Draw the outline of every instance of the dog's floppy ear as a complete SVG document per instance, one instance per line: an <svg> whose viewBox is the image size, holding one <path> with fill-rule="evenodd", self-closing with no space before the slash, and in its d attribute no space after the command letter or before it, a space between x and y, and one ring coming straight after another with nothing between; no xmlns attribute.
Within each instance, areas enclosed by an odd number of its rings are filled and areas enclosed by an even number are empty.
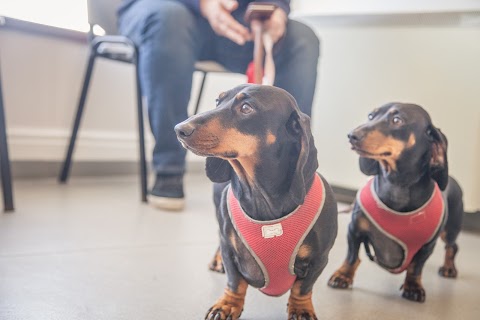
<svg viewBox="0 0 480 320"><path fill-rule="evenodd" d="M231 178L232 170L233 170L231 166L228 161L219 158L213 157L207 157L206 162L206 172L207 176L212 182L221 183L229 181Z"/></svg>
<svg viewBox="0 0 480 320"><path fill-rule="evenodd" d="M437 128L432 125L427 130L427 135L431 143L430 173L430 176L436 181L438 185L441 190L445 190L448 182L448 172L447 149L447 145L448 145L446 136Z"/></svg>
<svg viewBox="0 0 480 320"><path fill-rule="evenodd" d="M368 176L372 175L376 175L380 173L380 167L379 162L373 159L363 157L359 157L359 165L361 172Z"/></svg>
<svg viewBox="0 0 480 320"><path fill-rule="evenodd" d="M287 122L287 130L294 138L297 142L297 149L296 151L297 155L296 162L291 165L295 168L291 176L292 178L289 193L293 200L298 205L303 204L307 191L307 183L309 179L312 179L318 166L317 153L313 140L313 138L310 127L310 118L306 115L295 110L295 111L291 113L289 120Z"/></svg>

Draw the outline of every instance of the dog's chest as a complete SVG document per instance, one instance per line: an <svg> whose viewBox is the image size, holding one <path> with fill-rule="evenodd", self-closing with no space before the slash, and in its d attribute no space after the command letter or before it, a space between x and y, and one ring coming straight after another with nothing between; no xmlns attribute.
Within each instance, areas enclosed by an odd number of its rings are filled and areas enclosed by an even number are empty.
<svg viewBox="0 0 480 320"><path fill-rule="evenodd" d="M281 295L291 288L296 278L294 271L295 259L301 244L318 218L323 207L324 201L324 186L320 178L317 176L305 200L304 204L288 215L283 218L272 221L257 221L250 218L242 209L230 189L227 196L229 216L238 236L261 270L264 278L264 285L260 290L266 294L274 296Z"/></svg>
<svg viewBox="0 0 480 320"><path fill-rule="evenodd" d="M373 225L378 232L373 234L371 238L373 244L376 250L377 261L383 266L393 273L397 273L401 272L407 268L414 256L422 246L429 242L436 236L444 221L445 217L445 207L443 198L437 185L436 185L431 197L425 204L416 210L407 213L393 211L380 201L373 188L373 178L358 193L357 200L364 214Z"/></svg>

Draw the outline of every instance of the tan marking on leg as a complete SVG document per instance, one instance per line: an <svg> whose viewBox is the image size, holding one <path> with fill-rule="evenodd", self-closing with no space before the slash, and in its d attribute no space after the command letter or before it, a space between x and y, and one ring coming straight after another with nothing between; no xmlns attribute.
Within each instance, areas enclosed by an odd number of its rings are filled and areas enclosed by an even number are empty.
<svg viewBox="0 0 480 320"><path fill-rule="evenodd" d="M308 319L317 319L314 309L312 301L312 293L311 291L305 294L301 295L301 286L303 282L302 280L296 280L291 290L288 302L288 309L287 307L288 315L288 319L304 319L301 317L307 315L311 318ZM292 317L296 314L296 318Z"/></svg>
<svg viewBox="0 0 480 320"><path fill-rule="evenodd" d="M353 283L354 276L357 269L361 261L359 258L353 265L350 265L346 259L341 267L335 271L333 275L330 278L328 284L331 287L335 288L346 289L350 287Z"/></svg>
<svg viewBox="0 0 480 320"><path fill-rule="evenodd" d="M301 245L297 254L298 257L302 258L306 258L310 256L311 254L311 247L308 245L305 244Z"/></svg>
<svg viewBox="0 0 480 320"><path fill-rule="evenodd" d="M353 278L358 267L361 262L360 258L359 260L358 258L355 263L352 265L349 264L347 260L345 260L341 267L337 270L343 274L348 276L353 279Z"/></svg>
<svg viewBox="0 0 480 320"><path fill-rule="evenodd" d="M412 301L419 302L425 302L425 291L422 284L421 279L421 274L415 274L415 263L413 262L407 267L405 281L401 288L403 291L402 296L407 299Z"/></svg>
<svg viewBox="0 0 480 320"><path fill-rule="evenodd" d="M454 263L454 259L456 254L456 250L451 246L446 246L445 256L444 261L444 266L450 268L455 268Z"/></svg>
<svg viewBox="0 0 480 320"><path fill-rule="evenodd" d="M440 234L440 237L445 244L446 242L446 231L442 231Z"/></svg>
<svg viewBox="0 0 480 320"><path fill-rule="evenodd" d="M236 240L236 236L233 230L232 230L229 237L230 240L233 248L234 248L235 252L238 252L237 244Z"/></svg>
<svg viewBox="0 0 480 320"><path fill-rule="evenodd" d="M242 278L239 283L238 287L236 291L234 291L227 287L224 291L224 293L209 310L207 314L206 319L213 318L217 315L219 315L220 319L224 319L228 318L234 320L239 318L243 310L245 299L245 297L248 286L247 282Z"/></svg>
<svg viewBox="0 0 480 320"><path fill-rule="evenodd" d="M407 267L406 271L406 275L405 282L414 283L421 285L421 274L417 275L414 274L415 267L415 263L413 262Z"/></svg>
<svg viewBox="0 0 480 320"><path fill-rule="evenodd" d="M368 220L368 219L364 217L360 217L358 220L357 225L360 231L369 231L370 229L371 224Z"/></svg>
<svg viewBox="0 0 480 320"><path fill-rule="evenodd" d="M438 272L440 276L450 278L456 278L458 273L455 264L454 260L458 250L458 246L456 244L452 245L445 244L445 250L444 265L439 268ZM446 243L446 232L442 231L440 235L440 236L444 243Z"/></svg>

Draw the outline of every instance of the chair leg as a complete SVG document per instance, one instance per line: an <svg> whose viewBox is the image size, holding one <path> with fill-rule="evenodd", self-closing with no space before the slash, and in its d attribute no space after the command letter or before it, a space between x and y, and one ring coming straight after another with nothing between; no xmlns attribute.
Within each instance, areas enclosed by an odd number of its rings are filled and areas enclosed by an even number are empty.
<svg viewBox="0 0 480 320"><path fill-rule="evenodd" d="M96 56L95 52L92 50L89 57L87 67L85 74L84 81L78 105L77 110L69 143L64 162L59 176L59 181L64 184L67 181L70 171L71 164L73 152L79 127L80 123L82 117L87 95Z"/></svg>
<svg viewBox="0 0 480 320"><path fill-rule="evenodd" d="M11 177L10 165L8 153L8 148L6 132L5 119L4 109L3 104L3 96L1 82L0 83L0 164L3 195L4 205L4 212L14 211L13 195Z"/></svg>
<svg viewBox="0 0 480 320"><path fill-rule="evenodd" d="M198 113L199 108L203 92L204 87L206 80L207 72L203 71L201 71L203 76L202 77L200 89L198 94L197 99L196 105L194 111L194 115Z"/></svg>
<svg viewBox="0 0 480 320"><path fill-rule="evenodd" d="M142 202L147 202L147 169L145 151L144 121L143 110L142 96L139 73L138 62L136 62L135 65L136 80L137 102L138 128L139 141L140 163L140 172L141 194L141 198Z"/></svg>

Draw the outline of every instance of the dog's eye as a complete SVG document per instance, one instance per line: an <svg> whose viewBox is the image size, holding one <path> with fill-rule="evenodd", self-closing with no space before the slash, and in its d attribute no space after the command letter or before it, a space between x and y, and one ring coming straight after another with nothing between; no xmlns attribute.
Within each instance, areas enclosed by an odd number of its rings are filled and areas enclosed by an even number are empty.
<svg viewBox="0 0 480 320"><path fill-rule="evenodd" d="M248 114L252 112L253 110L253 108L247 104L243 104L240 109L240 111L244 114Z"/></svg>
<svg viewBox="0 0 480 320"><path fill-rule="evenodd" d="M218 106L220 102L221 101L217 98L216 100L215 98L215 102L216 106Z"/></svg>
<svg viewBox="0 0 480 320"><path fill-rule="evenodd" d="M369 113L368 116L368 120L373 120L374 116L374 114L373 113Z"/></svg>
<svg viewBox="0 0 480 320"><path fill-rule="evenodd" d="M394 116L392 119L392 123L398 125L403 123L403 120L398 116Z"/></svg>

